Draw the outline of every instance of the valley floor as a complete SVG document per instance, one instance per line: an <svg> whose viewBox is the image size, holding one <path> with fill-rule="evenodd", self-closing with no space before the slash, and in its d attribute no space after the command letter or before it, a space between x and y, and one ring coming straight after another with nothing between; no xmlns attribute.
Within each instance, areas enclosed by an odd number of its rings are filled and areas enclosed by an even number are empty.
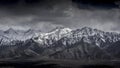
<svg viewBox="0 0 120 68"><path fill-rule="evenodd" d="M28 60L1 60L0 64L0 68L120 68L120 61L86 61L78 60L80 61L74 60L63 60L49 59L36 59L34 60L32 59Z"/></svg>

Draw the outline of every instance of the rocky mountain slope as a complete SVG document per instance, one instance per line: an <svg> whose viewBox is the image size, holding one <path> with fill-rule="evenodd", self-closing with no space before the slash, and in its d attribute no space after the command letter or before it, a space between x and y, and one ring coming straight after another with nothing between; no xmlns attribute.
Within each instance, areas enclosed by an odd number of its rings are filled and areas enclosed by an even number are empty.
<svg viewBox="0 0 120 68"><path fill-rule="evenodd" d="M10 29L6 31L0 31L0 58L17 58L34 57L39 56L40 58L43 57L61 59L76 59L93 60L97 60L104 59L102 60L114 59L118 59L120 58L119 53L120 53L119 48L120 35L119 33L109 32L105 32L100 30L94 29L87 27L86 27L79 29L71 30L73 29L62 27L58 27L47 33L43 33L39 31L32 30L24 31L16 31L12 29Z"/></svg>

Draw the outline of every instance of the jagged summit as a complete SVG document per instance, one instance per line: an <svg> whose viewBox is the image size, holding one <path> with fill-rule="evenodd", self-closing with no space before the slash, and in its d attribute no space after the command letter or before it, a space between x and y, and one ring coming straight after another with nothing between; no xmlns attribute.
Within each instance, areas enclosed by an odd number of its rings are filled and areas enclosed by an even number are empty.
<svg viewBox="0 0 120 68"><path fill-rule="evenodd" d="M101 30L89 27L84 27L79 30L83 31L81 30L89 32L92 31L99 32L103 32L105 31L101 31Z"/></svg>
<svg viewBox="0 0 120 68"><path fill-rule="evenodd" d="M105 32L97 29L94 29L90 27L82 27L84 28L73 30L72 32L75 34L79 33L77 34L89 35L102 34Z"/></svg>
<svg viewBox="0 0 120 68"><path fill-rule="evenodd" d="M50 31L47 33L51 32L61 30L67 28L63 26L58 26L54 28Z"/></svg>
<svg viewBox="0 0 120 68"><path fill-rule="evenodd" d="M12 34L18 33L12 28L7 29L9 30L4 31L4 33L10 34L14 33Z"/></svg>
<svg viewBox="0 0 120 68"><path fill-rule="evenodd" d="M56 27L56 28L52 30L53 31L46 33L41 34L47 36L49 35L54 36L60 36L68 33L72 31L72 29L63 27Z"/></svg>
<svg viewBox="0 0 120 68"><path fill-rule="evenodd" d="M61 32L64 31L62 32L68 31L66 32L72 31L72 29L63 27L57 27L51 31L52 32L56 32L54 31L58 32L56 31Z"/></svg>
<svg viewBox="0 0 120 68"><path fill-rule="evenodd" d="M65 35L71 32L72 30L73 29L62 27L57 27L51 31L47 33L44 33L36 34L35 38L38 38L33 40L35 40L35 41L40 43L41 44L48 42L46 41L48 40L52 40L57 41L63 37L67 36ZM48 43L46 44L52 44L54 42L50 42ZM44 40L43 41L43 39L44 39Z"/></svg>

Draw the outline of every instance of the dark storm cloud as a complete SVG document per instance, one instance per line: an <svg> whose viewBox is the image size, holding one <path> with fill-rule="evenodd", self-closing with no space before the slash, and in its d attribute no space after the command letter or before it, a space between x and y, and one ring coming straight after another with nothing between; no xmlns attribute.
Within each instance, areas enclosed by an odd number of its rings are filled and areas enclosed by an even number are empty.
<svg viewBox="0 0 120 68"><path fill-rule="evenodd" d="M108 31L115 30L113 31L117 31L120 29L119 25L120 26L119 22L120 16L119 2L114 0L115 1L110 0L112 1L99 0L101 1L87 0L0 0L0 28L7 28L12 27L16 29L27 29L32 28L37 29L41 29L44 31L45 31L49 29L55 28L57 26L64 26L72 28L80 28L86 26L87 26L104 30Z"/></svg>
<svg viewBox="0 0 120 68"><path fill-rule="evenodd" d="M81 8L88 8L88 10L91 6L94 7L103 9L103 8L107 9L114 8L118 8L119 7L116 3L120 0L108 0L110 1L106 0L71 0L76 3L77 3L78 7ZM84 5L84 6L83 7L83 5ZM90 6L90 7L89 8L89 6Z"/></svg>

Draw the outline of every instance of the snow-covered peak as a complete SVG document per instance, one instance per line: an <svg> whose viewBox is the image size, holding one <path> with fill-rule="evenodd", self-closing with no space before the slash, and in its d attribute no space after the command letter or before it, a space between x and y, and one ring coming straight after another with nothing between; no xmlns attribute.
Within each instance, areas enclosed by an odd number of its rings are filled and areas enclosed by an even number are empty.
<svg viewBox="0 0 120 68"><path fill-rule="evenodd" d="M104 32L96 29L93 29L89 27L85 27L81 29L81 31L87 33L87 34L98 33L102 33Z"/></svg>
<svg viewBox="0 0 120 68"><path fill-rule="evenodd" d="M4 33L9 34L16 34L17 32L12 28L7 29L9 30L4 31Z"/></svg>
<svg viewBox="0 0 120 68"><path fill-rule="evenodd" d="M71 32L72 30L73 29L62 27L57 27L51 31L47 33L41 33L41 32L37 35L45 36L55 34L61 34L59 35L64 34Z"/></svg>
<svg viewBox="0 0 120 68"><path fill-rule="evenodd" d="M111 32L105 32L97 29L93 29L88 27L84 27L84 28L74 30L70 33L69 34L68 36L67 34L67 39L69 39L69 43L71 44L82 40L85 42L92 44L94 43L94 45L96 45L100 47L103 46L104 47L103 43L107 44L110 43L115 42L120 40L120 34Z"/></svg>
<svg viewBox="0 0 120 68"><path fill-rule="evenodd" d="M105 32L97 29L93 29L89 27L82 27L84 28L74 30L72 31L74 35L75 34L87 36L93 36L99 34L104 34Z"/></svg>
<svg viewBox="0 0 120 68"><path fill-rule="evenodd" d="M63 31L61 30L65 31L69 31L67 32L72 31L72 29L63 27L59 26L61 27L57 27L52 30L53 31L51 31L47 33L58 31Z"/></svg>
<svg viewBox="0 0 120 68"><path fill-rule="evenodd" d="M24 41L33 37L35 34L36 33L40 32L41 31L32 30L34 29L24 30L15 30L12 28L7 29L9 30L3 31L3 34L1 31L0 34L2 36L4 36L11 39L12 40L19 40Z"/></svg>
<svg viewBox="0 0 120 68"><path fill-rule="evenodd" d="M48 33L57 33L57 32L61 34L71 32L72 30L73 29L62 27L57 27L50 32Z"/></svg>
<svg viewBox="0 0 120 68"><path fill-rule="evenodd" d="M44 40L52 40L56 41L60 39L65 36L66 36L66 34L71 32L73 30L69 28L60 27L58 27L56 28L50 32L46 33L42 33L34 35L36 36L34 37L38 39L33 39L38 42L42 42L42 44Z"/></svg>

